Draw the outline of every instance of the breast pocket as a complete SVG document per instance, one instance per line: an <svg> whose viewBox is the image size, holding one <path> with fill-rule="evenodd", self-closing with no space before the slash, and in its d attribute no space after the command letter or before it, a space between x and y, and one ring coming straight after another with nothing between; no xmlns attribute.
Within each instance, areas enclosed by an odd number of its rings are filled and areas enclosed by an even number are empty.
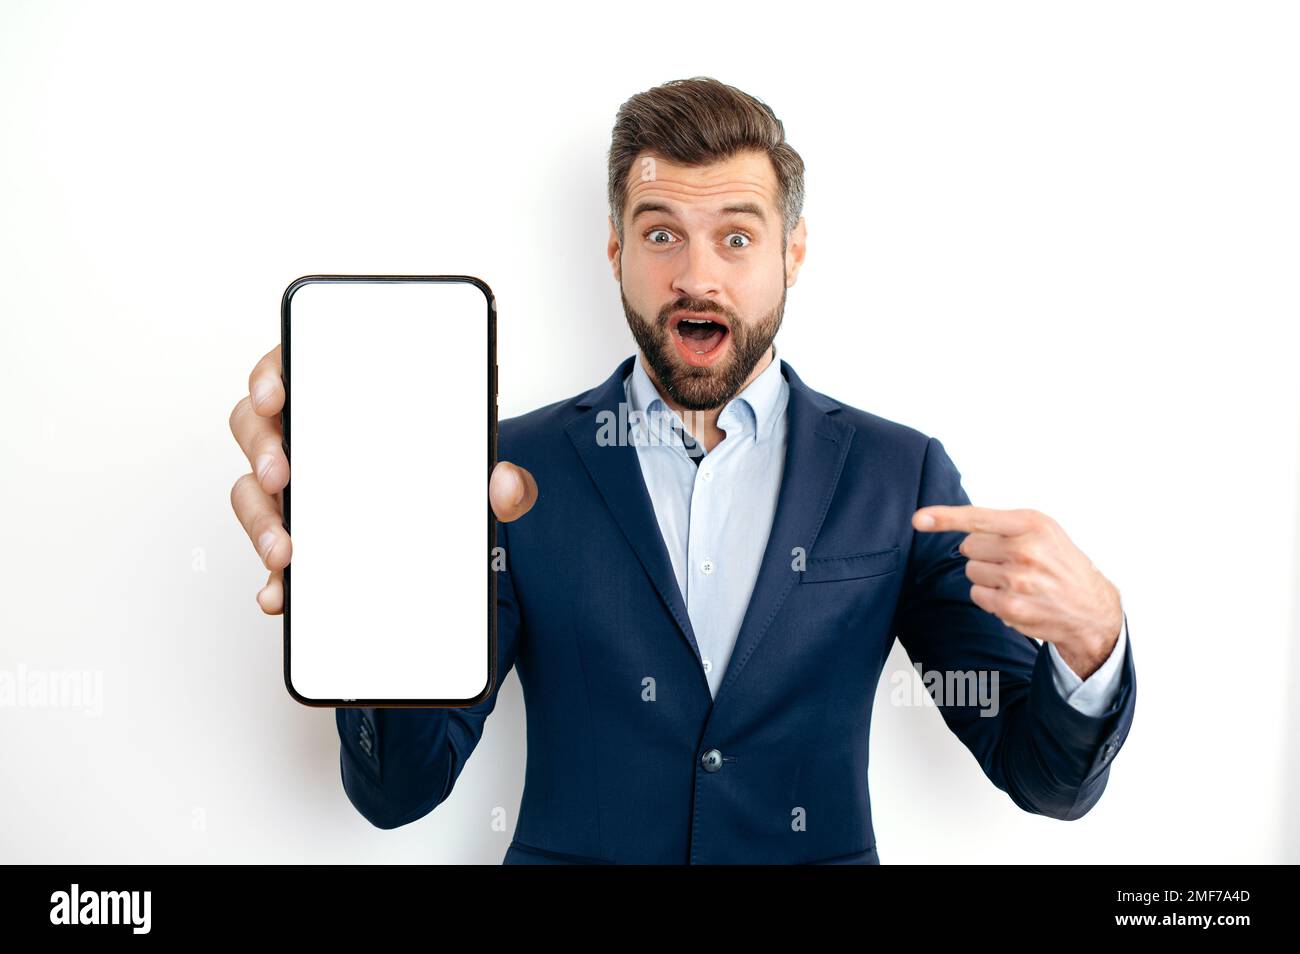
<svg viewBox="0 0 1300 954"><path fill-rule="evenodd" d="M901 552L899 546L882 550L842 556L809 557L800 576L800 584L808 584L847 580L867 579L887 576L899 570Z"/></svg>

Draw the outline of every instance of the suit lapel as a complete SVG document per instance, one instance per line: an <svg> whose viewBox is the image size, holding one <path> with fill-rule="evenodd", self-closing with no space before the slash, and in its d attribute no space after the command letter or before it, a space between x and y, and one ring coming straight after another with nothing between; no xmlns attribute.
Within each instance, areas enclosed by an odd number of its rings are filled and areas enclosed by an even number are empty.
<svg viewBox="0 0 1300 954"><path fill-rule="evenodd" d="M636 447L627 441L627 412L623 380L631 370L635 355L623 362L610 378L581 397L577 405L583 412L566 426L566 431L599 492L697 659L701 656L688 615L641 470ZM612 444L602 443L610 434L616 439Z"/></svg>
<svg viewBox="0 0 1300 954"><path fill-rule="evenodd" d="M855 428L834 416L840 405L807 387L783 359L780 367L789 384L787 448L775 515L756 583L722 683L715 698L715 705L735 682L748 659L759 644L799 576L794 569L794 547L810 554L836 489Z"/></svg>

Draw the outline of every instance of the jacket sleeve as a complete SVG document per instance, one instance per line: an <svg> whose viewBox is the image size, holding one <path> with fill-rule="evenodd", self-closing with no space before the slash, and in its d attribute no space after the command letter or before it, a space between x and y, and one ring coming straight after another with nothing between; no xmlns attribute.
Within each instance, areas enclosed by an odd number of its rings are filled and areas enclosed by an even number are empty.
<svg viewBox="0 0 1300 954"><path fill-rule="evenodd" d="M970 601L971 582L965 574L966 558L958 549L964 532L914 533L893 629L938 704L945 723L976 758L986 776L1023 810L1065 820L1077 819L1087 813L1104 792L1113 758L1127 737L1134 715L1136 684L1131 638L1125 641L1118 691L1108 707L1094 717L1068 704L1053 680L1050 644L1025 636ZM958 471L938 439L928 439L916 508L935 504L969 505ZM954 692L950 689L982 685L986 691Z"/></svg>
<svg viewBox="0 0 1300 954"><path fill-rule="evenodd" d="M464 709L432 708L336 708L336 721L341 743L340 765L343 788L354 807L377 828L393 829L424 817L449 796L460 773L481 737L487 716L494 710L500 689L514 663L521 629L521 617L509 569L506 525L498 521L496 539L506 554L506 568L497 571L498 651L496 679L490 695L478 705Z"/></svg>

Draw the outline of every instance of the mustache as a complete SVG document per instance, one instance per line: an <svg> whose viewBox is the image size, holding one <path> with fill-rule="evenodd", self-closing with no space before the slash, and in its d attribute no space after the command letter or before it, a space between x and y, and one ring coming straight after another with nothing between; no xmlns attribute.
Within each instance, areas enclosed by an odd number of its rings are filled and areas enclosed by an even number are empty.
<svg viewBox="0 0 1300 954"><path fill-rule="evenodd" d="M733 327L739 323L731 312L711 302L703 301L694 301L689 300L681 300L664 307L657 316L658 324L666 326L672 315L678 312L705 313L714 313L726 318Z"/></svg>

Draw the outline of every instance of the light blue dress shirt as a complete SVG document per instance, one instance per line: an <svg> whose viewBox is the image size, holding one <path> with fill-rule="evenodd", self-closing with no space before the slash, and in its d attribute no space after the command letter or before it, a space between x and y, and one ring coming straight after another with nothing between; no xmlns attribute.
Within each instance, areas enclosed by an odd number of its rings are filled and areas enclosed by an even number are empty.
<svg viewBox="0 0 1300 954"><path fill-rule="evenodd" d="M633 435L640 466L694 631L711 694L717 695L755 584L775 513L786 453L788 384L781 374L775 348L770 365L722 409L717 425L727 436L696 463L678 435L685 429L680 416L668 408L647 374L640 355L624 384L631 420L640 423ZM1064 662L1053 644L1049 647L1055 684L1070 706L1096 717L1112 704L1118 685L1127 636L1125 621L1114 649L1101 667L1084 681Z"/></svg>

